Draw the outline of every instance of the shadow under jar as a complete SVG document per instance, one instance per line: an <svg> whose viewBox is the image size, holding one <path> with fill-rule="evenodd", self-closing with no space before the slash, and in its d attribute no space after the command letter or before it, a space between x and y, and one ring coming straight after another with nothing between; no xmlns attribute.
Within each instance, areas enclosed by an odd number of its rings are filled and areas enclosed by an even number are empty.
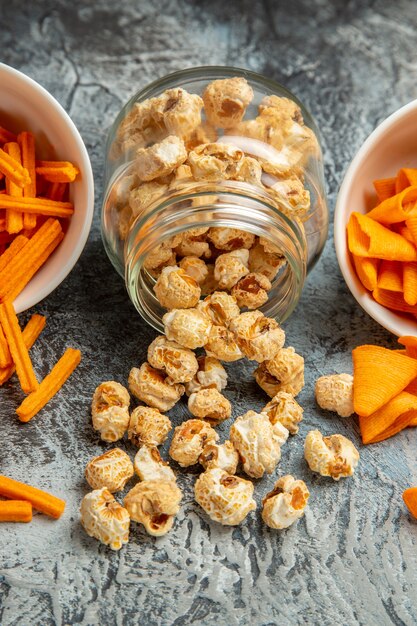
<svg viewBox="0 0 417 626"><path fill-rule="evenodd" d="M102 223L103 242L112 263L125 280L130 298L144 319L159 331L163 330L162 317L166 311L157 300L153 288L164 267L179 265L186 268L190 262L187 257L197 257L206 264L208 276L201 285L202 297L216 290L231 290L219 287L215 279L219 256L239 250L248 272L266 275L271 283L267 301L259 308L264 314L281 322L288 318L298 302L307 273L319 258L327 237L328 221L322 158L317 129L309 113L293 94L278 84L252 72L235 68L201 67L175 73L155 82L135 95L121 111L108 137Z"/></svg>

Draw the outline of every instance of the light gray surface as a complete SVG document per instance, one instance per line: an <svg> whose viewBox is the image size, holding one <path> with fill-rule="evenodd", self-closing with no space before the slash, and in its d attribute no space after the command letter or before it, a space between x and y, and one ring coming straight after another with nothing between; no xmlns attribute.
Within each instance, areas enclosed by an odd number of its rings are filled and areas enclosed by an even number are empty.
<svg viewBox="0 0 417 626"><path fill-rule="evenodd" d="M273 532L261 524L258 511L236 530L212 524L192 499L193 472L181 472L179 482L184 491L183 505L172 533L156 541L133 525L130 544L116 554L85 535L78 522L78 505L86 490L82 475L87 459L108 448L91 430L88 404L95 386L103 379L126 380L130 367L142 362L153 332L138 318L102 248L98 220L106 130L123 103L135 90L170 71L201 64L233 64L258 71L283 83L301 98L315 115L323 135L330 204L332 208L345 167L370 131L392 111L417 96L416 36L417 12L414 0L388 1L285 2L159 0L152 2L98 0L94 3L0 1L0 59L37 79L63 104L82 133L93 162L97 192L97 213L91 236L81 260L63 285L34 310L48 316L48 327L33 351L37 373L44 374L68 344L82 348L83 364L59 396L29 425L18 424L13 411L21 397L14 382L1 391L0 471L63 495L68 501L67 512L58 523L38 515L31 525L0 526L0 622L2 626L69 624L131 625L340 624L417 624L417 523L409 518L401 499L402 489L417 481L417 434L411 429L384 443L361 449L361 463L354 478L335 483L310 474L301 455L305 433L316 426L326 434L341 432L359 443L357 423L316 410L312 382L323 373L351 370L350 349L366 341L393 347L396 340L361 312L346 289L337 266L331 235L321 261L308 279L300 305L286 325L288 342L306 357L307 384L299 399L306 410L300 433L285 445L278 473L292 472L311 486L311 504L303 520L285 532ZM227 391L237 417L244 409L260 407L265 400L251 379L252 365L230 367L230 384ZM273 476L256 482L257 501L272 487ZM173 411L176 424L186 413L184 404Z"/></svg>

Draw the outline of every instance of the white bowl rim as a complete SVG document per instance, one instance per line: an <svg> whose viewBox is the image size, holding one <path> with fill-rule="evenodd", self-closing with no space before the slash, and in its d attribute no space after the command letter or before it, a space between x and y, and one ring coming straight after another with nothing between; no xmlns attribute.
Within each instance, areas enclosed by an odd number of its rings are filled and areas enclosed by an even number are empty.
<svg viewBox="0 0 417 626"><path fill-rule="evenodd" d="M410 334L408 320L377 303L364 288L351 267L350 257L348 253L346 234L346 214L343 209L345 209L348 192L352 184L359 165L386 131L402 117L412 111L417 110L417 98L395 111L379 124L366 139L353 158L344 176L337 198L334 216L334 239L336 254L339 266L346 283L353 296L362 308L377 322L396 336Z"/></svg>
<svg viewBox="0 0 417 626"><path fill-rule="evenodd" d="M47 100L51 107L57 111L64 119L66 123L70 128L80 153L81 158L80 167L86 182L86 199L85 218L78 240L66 262L54 275L47 285L35 294L24 303L24 307L17 307L17 312L22 312L37 304L53 292L64 280L69 274L79 259L87 241L91 228L94 212L94 181L91 163L87 149L79 132L73 121L60 103L42 86L33 79L22 72L6 64L0 62L0 70L13 76L26 83L31 87L39 92Z"/></svg>

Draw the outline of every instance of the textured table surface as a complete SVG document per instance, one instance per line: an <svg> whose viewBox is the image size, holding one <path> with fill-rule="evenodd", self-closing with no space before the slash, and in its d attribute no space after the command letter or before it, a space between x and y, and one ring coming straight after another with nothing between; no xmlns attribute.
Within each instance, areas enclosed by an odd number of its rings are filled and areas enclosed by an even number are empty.
<svg viewBox="0 0 417 626"><path fill-rule="evenodd" d="M285 84L305 102L315 116L323 134L329 202L333 211L337 190L349 161L371 130L391 112L417 96L417 12L414 0L353 0L280 2L243 0L193 2L185 0L67 2L63 0L30 2L0 1L0 59L37 79L61 102L76 123L89 149L96 179L96 214L91 236L78 265L63 284L34 310L48 316L48 327L33 351L37 372L43 375L68 343L83 350L84 361L75 375L44 413L27 425L18 424L13 411L21 396L13 383L1 391L0 471L67 497L67 512L58 523L38 515L31 525L2 525L0 532L0 622L2 626L69 624L131 625L350 624L417 624L417 527L402 505L401 490L417 481L417 439L411 429L384 443L361 449L361 462L354 478L336 483L310 474L302 457L303 439L310 428L320 428L326 435L338 431L359 443L357 422L318 411L313 398L313 382L320 374L351 370L350 349L367 341L393 348L395 339L364 314L348 293L337 266L331 234L321 261L309 276L299 307L285 326L289 343L306 357L307 384L299 398L306 412L299 434L284 446L279 472L294 473L311 487L311 504L303 520L285 532L271 531L261 524L259 513L252 513L243 525L233 529L212 524L193 501L192 488L197 470L179 475L184 494L183 506L171 534L155 541L133 525L130 543L117 554L85 535L78 522L78 504L87 490L83 477L85 461L108 448L91 429L89 402L96 384L108 378L125 382L131 366L141 364L154 333L138 317L102 248L99 227L105 133L121 106L134 91L156 78L177 69L204 64L231 64L256 70ZM260 408L265 400L251 379L252 365L231 367L228 393L236 416L248 408ZM272 487L273 476L257 481L257 501ZM173 411L175 424L186 415L184 404Z"/></svg>

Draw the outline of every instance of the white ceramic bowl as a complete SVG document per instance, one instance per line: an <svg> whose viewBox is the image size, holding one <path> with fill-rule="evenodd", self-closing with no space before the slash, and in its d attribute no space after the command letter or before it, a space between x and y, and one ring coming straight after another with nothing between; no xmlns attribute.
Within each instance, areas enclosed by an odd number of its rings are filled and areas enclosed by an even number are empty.
<svg viewBox="0 0 417 626"><path fill-rule="evenodd" d="M31 307L46 297L64 280L76 263L85 245L91 226L94 208L94 186L91 166L87 150L75 125L60 104L40 85L22 73L0 62L0 124L15 132L22 130L29 130L35 133L37 152L43 158L72 161L80 168L81 176L71 186L70 199L75 209L63 241L14 302L17 312L21 312Z"/></svg>
<svg viewBox="0 0 417 626"><path fill-rule="evenodd" d="M394 176L401 167L417 167L417 100L414 100L391 115L374 130L361 147L348 168L338 195L334 221L334 239L339 266L349 289L359 304L371 317L388 330L398 336L405 335L417 335L417 321L408 316L393 312L377 303L362 285L356 275L347 245L346 226L352 211L367 213L377 202L372 180Z"/></svg>

